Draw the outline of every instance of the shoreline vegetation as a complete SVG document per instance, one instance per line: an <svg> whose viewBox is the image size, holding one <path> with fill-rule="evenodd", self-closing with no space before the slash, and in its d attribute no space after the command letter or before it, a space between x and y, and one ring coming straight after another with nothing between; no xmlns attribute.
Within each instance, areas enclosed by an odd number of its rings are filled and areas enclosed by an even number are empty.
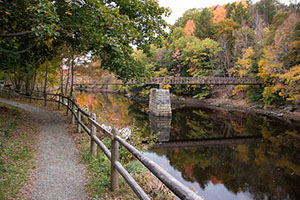
<svg viewBox="0 0 300 200"><path fill-rule="evenodd" d="M218 110L236 111L240 112L257 114L264 115L277 118L291 123L300 121L300 112L299 108L287 106L287 107L276 108L274 107L266 107L257 104L251 103L245 100L228 98L221 98L217 97L209 98L201 100L201 99L183 96L178 96L171 94L171 105L173 109L184 107L189 107L198 108L205 107ZM106 89L98 89L82 88L78 91L83 91L97 93L97 92L102 93L111 93L123 95L131 100L144 103L148 103L150 98L144 95L136 94L129 92L125 92L124 90Z"/></svg>
<svg viewBox="0 0 300 200"><path fill-rule="evenodd" d="M37 132L36 126L35 122L30 121L27 113L20 109L10 105L2 103L0 103L0 173L0 199L26 199L27 192L27 185L30 185L31 180L30 177L31 170L34 169L35 157L35 147Z"/></svg>

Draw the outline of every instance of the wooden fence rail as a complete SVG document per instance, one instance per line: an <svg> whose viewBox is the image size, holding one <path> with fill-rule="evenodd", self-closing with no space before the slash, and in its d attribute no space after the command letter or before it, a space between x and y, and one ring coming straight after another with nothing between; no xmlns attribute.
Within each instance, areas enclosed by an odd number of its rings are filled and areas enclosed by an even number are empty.
<svg viewBox="0 0 300 200"><path fill-rule="evenodd" d="M181 199L190 200L202 200L202 198L181 183L172 176L153 161L148 158L119 136L118 131L113 127L111 132L103 128L96 120L96 114L90 114L85 111L72 99L63 95L50 93L44 94L43 98L33 93L26 96L31 99L44 100L44 102L50 101L58 103L58 109L60 109L61 105L65 106L67 111L66 114L71 113L72 123L74 126L77 121L77 127L79 134L82 128L91 138L91 153L94 155L98 154L96 150L97 146L101 149L111 162L111 191L115 190L119 188L119 174L121 175L139 198L139 199L146 200L150 199L141 187L137 183L122 165L119 160L119 145L122 145L144 165L155 176L164 184L176 195ZM106 137L111 139L111 149L109 150L97 136L96 133L98 129ZM86 117L90 123L90 128L86 125L82 119L82 117ZM5 91L11 95L12 89L9 89ZM13 91L22 95L26 95L14 89Z"/></svg>

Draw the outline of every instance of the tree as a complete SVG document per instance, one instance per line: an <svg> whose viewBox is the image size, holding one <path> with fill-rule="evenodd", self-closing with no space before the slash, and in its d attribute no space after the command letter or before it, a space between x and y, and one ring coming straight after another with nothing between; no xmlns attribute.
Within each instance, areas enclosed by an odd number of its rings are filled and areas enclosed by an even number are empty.
<svg viewBox="0 0 300 200"><path fill-rule="evenodd" d="M282 63L280 63L275 59L273 54L272 53L272 49L264 49L264 52L262 58L258 61L259 67L259 71L258 76L262 78L264 81L265 88L264 89L263 96L263 100L265 104L266 105L270 105L280 101L281 100L277 89L274 89L274 85L278 82L278 74L280 74L282 70Z"/></svg>
<svg viewBox="0 0 300 200"><path fill-rule="evenodd" d="M250 17L248 13L248 2L244 1L239 2L231 3L225 5L226 11L226 18L231 19L237 23L243 25L247 25L249 21Z"/></svg>
<svg viewBox="0 0 300 200"><path fill-rule="evenodd" d="M278 6L278 1L276 0L262 0L258 2L254 5L255 7L255 11L256 9L258 13L265 22L269 25L272 23L273 19L273 18L276 14L277 4Z"/></svg>
<svg viewBox="0 0 300 200"><path fill-rule="evenodd" d="M250 48L244 50L244 54L243 54L242 58L238 58L237 62L236 62L234 67L229 70L229 71L233 77L241 77L239 78L245 77L249 77L251 78L256 77L250 72L252 72L252 68L254 51L252 47L248 47ZM249 86L242 85L238 85L237 87L236 85L232 93L235 95L241 92L241 91L245 92L248 87Z"/></svg>
<svg viewBox="0 0 300 200"><path fill-rule="evenodd" d="M205 8L203 9L191 9L185 12L182 17L179 18L176 22L172 28L172 30L173 30L178 27L184 28L188 25L187 23L191 24L192 22L193 20L193 24L195 24L194 33L194 35L200 39L211 38L214 34L214 24L212 20L213 19L213 15L212 11Z"/></svg>
<svg viewBox="0 0 300 200"><path fill-rule="evenodd" d="M235 61L234 56L234 51L233 53L234 48L235 40L233 33L238 27L239 29L239 24L238 24L231 19L225 19L217 24L216 27L216 32L214 37L216 38L218 43L222 50L219 54L219 62L220 62L219 66L221 70L222 70L224 75L229 76L230 76L229 69L233 67Z"/></svg>
<svg viewBox="0 0 300 200"><path fill-rule="evenodd" d="M231 73L233 77L249 77L250 74L252 70L252 66L253 60L254 51L252 47L247 48L249 49L244 50L244 54L243 54L242 58L238 58L238 60L235 64L235 67L230 69L230 73Z"/></svg>
<svg viewBox="0 0 300 200"><path fill-rule="evenodd" d="M186 37L187 36L194 36L195 26L195 24L193 20L189 20L189 22L188 20L184 29Z"/></svg>
<svg viewBox="0 0 300 200"><path fill-rule="evenodd" d="M243 50L244 51L255 44L254 43L255 34L253 30L247 26L243 26L245 27L242 27L236 31L234 33L235 38L234 51L235 57L239 57L243 54Z"/></svg>
<svg viewBox="0 0 300 200"><path fill-rule="evenodd" d="M186 45L182 52L181 58L184 62L186 64L190 67L189 68L188 72L194 77L204 77L213 76L213 75L218 73L216 69L216 61L218 53L220 50L220 48L216 42L208 38L204 40L202 40L196 39Z"/></svg>
<svg viewBox="0 0 300 200"><path fill-rule="evenodd" d="M49 44L49 48L53 48L61 45L65 45L77 52L90 52L95 56L99 56L102 62L101 67L108 69L115 73L117 76L126 80L130 78L136 78L144 72L143 67L136 62L132 56L133 50L133 45L139 49L143 49L147 52L151 43L161 45L165 34L164 29L167 25L161 16L168 15L168 10L159 6L157 2L153 0L111 1L96 0L92 1L64 1L36 0L32 1L26 0L22 0L17 2L4 1L0 8L2 17L0 23L3 28L0 34L1 54L1 58L5 59L6 67L17 60L13 56L14 53L20 54L30 50L37 45L44 45ZM22 62L28 62L24 57Z"/></svg>
<svg viewBox="0 0 300 200"><path fill-rule="evenodd" d="M286 99L287 101L291 101L295 103L295 104L299 104L300 102L300 65L296 65L288 70L283 74L279 74L278 76L280 80L280 83L275 86L274 89L274 90L279 91L279 95Z"/></svg>
<svg viewBox="0 0 300 200"><path fill-rule="evenodd" d="M195 30L195 36L199 38L199 39L212 38L214 33L214 24L212 21L213 15L212 11L211 11L206 8L204 8L197 16L195 20L196 29Z"/></svg>

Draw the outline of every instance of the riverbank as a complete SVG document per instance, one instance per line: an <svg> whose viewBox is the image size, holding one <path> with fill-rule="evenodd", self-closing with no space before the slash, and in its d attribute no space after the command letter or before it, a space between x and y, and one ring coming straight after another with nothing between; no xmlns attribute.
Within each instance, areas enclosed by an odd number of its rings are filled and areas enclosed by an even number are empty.
<svg viewBox="0 0 300 200"><path fill-rule="evenodd" d="M287 122L292 123L300 122L300 110L296 110L292 111L288 108L278 109L280 108L269 108L249 103L245 100L241 100L218 98L210 98L202 100L189 97L182 97L171 95L171 103L172 109L182 108L186 107L199 108L204 107L216 110L229 111L235 111L245 113L255 114L268 116L277 118L283 120ZM149 99L150 98L138 95L131 95L129 94L125 96L134 101L148 103Z"/></svg>
<svg viewBox="0 0 300 200"><path fill-rule="evenodd" d="M210 98L202 100L195 98L178 96L171 94L171 103L172 109L187 107L195 108L200 107L198 108L204 107L216 110L229 111L235 111L245 113L255 114L268 116L273 117L292 123L296 122L300 122L300 108L294 108L290 106L279 108L266 107L259 105L247 102L247 99L234 99L230 98L218 97ZM136 95L132 93L126 93L125 91L110 89L102 89L82 88L78 89L79 91L83 91L96 93L100 92L101 93L115 93L127 96L131 100L138 102L147 103L149 102L149 98L141 95ZM229 93L226 90L225 93Z"/></svg>

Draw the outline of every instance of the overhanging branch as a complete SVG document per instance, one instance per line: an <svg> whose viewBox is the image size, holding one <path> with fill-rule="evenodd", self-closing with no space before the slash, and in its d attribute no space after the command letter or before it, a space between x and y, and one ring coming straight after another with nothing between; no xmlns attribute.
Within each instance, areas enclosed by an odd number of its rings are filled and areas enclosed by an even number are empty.
<svg viewBox="0 0 300 200"><path fill-rule="evenodd" d="M12 37L25 35L33 33L33 31L23 31L25 32L13 33L6 33L8 34L4 33L0 33L0 37Z"/></svg>
<svg viewBox="0 0 300 200"><path fill-rule="evenodd" d="M29 47L23 50L19 51L14 51L1 48L0 49L1 52L10 53L16 54L20 54L25 52L29 50L35 46L36 46L37 42L36 43Z"/></svg>

